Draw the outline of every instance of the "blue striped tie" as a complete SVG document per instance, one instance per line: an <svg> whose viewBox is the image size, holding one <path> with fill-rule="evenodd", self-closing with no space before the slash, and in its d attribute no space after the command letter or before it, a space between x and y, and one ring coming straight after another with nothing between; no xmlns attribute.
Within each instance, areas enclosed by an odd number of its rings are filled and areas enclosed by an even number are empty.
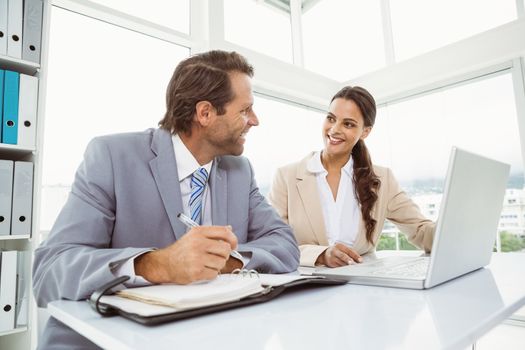
<svg viewBox="0 0 525 350"><path fill-rule="evenodd" d="M208 174L205 168L198 168L193 174L191 180L191 191L189 204L190 210L190 215L192 220L201 225L202 201L204 192L207 180Z"/></svg>

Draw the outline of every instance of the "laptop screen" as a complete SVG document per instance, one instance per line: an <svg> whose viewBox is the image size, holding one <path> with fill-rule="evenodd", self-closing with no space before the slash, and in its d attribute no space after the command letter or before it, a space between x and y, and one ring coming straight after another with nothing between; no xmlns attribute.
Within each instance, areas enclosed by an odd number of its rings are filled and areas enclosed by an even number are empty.
<svg viewBox="0 0 525 350"><path fill-rule="evenodd" d="M511 165L496 161L458 148L453 146L450 158L442 202L434 238L430 266L425 284L427 288L487 265L490 261L495 240L507 182Z"/></svg>

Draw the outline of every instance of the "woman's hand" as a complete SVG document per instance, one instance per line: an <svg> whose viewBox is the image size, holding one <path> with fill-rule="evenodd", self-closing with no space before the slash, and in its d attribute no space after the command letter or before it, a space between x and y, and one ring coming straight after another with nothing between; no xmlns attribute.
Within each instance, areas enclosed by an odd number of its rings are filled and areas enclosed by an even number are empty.
<svg viewBox="0 0 525 350"><path fill-rule="evenodd" d="M329 267L338 267L362 262L362 258L356 251L342 243L337 243L332 246L328 247L318 258L315 265L325 265Z"/></svg>

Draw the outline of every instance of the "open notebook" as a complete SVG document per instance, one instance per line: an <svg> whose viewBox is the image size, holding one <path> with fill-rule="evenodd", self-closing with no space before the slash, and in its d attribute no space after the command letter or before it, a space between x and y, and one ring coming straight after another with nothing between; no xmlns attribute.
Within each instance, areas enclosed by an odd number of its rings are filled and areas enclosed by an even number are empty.
<svg viewBox="0 0 525 350"><path fill-rule="evenodd" d="M238 307L268 301L279 295L284 291L293 287L308 285L312 286L346 284L344 280L319 276L282 275L270 274L251 274L224 274L211 281L199 282L187 285L165 284L123 289L112 295L104 295L109 291L126 280L127 276L121 277L102 287L93 293L89 301L92 307L102 315L111 315L118 314L142 324L152 325Z"/></svg>
<svg viewBox="0 0 525 350"><path fill-rule="evenodd" d="M313 274L347 279L348 283L418 289L427 289L485 266L490 262L505 192L506 185L510 169L509 165L458 148L453 146L451 153L442 202L435 232L431 255L418 257L390 257L367 261L361 264L351 265L335 268L319 268Z"/></svg>

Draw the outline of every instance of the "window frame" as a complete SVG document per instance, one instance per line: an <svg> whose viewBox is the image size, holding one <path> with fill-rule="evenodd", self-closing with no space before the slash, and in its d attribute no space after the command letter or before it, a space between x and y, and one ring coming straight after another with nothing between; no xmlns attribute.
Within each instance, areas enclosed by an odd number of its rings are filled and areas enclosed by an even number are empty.
<svg viewBox="0 0 525 350"><path fill-rule="evenodd" d="M511 70L513 81L522 158L525 165L525 43L522 39L525 34L525 0L516 0L518 19L504 25L403 62L395 63L390 14L390 0L380 0L385 44L385 55L387 64L384 68L341 83L303 69L304 56L302 45L301 0L290 0L293 64L289 64L226 41L224 37L224 0L190 0L190 34L183 33L88 0L51 0L52 5L181 46L190 48L190 55L212 49L234 50L246 56L256 69L254 81L254 93L262 97L296 105L324 113L333 94L345 85L360 85L370 90L376 99L378 106L388 105L438 90L472 82ZM486 46L492 47L490 52L483 52ZM446 60L453 56L455 61Z"/></svg>

